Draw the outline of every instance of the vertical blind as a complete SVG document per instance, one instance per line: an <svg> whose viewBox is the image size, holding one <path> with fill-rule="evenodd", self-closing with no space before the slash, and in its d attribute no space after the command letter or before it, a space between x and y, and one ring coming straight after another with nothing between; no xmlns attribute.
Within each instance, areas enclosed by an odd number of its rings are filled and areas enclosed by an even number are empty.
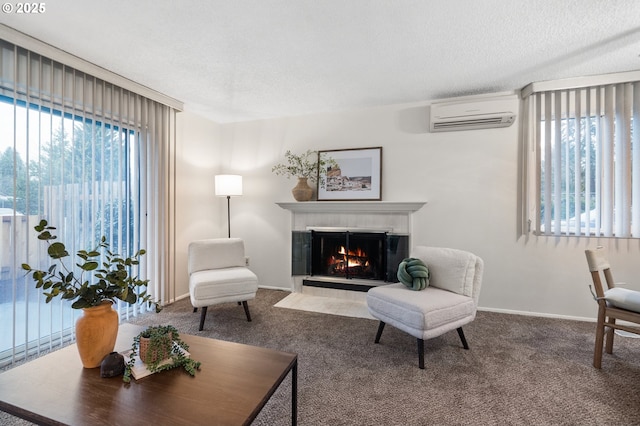
<svg viewBox="0 0 640 426"><path fill-rule="evenodd" d="M567 235L630 238L640 238L640 128L640 81L622 81L616 83L551 90L528 90L524 106L524 133L530 156L527 162L530 193L529 217L535 232L542 235Z"/></svg>
<svg viewBox="0 0 640 426"><path fill-rule="evenodd" d="M0 319L2 326L0 341L0 366L74 339L73 327L80 312L71 309L68 302L56 298L48 304L29 277L25 278L20 266L23 262L45 270L49 265L45 244L36 239L35 225L43 218L57 228L55 232L72 255L81 249L92 249L102 236L106 236L113 252L128 256L143 248L147 251L136 273L150 282L149 292L162 304L169 302L174 271L175 147L176 110L168 106L6 41L0 40L0 235L2 243L0 254ZM118 309L122 320L144 311L146 306L131 307L119 302Z"/></svg>

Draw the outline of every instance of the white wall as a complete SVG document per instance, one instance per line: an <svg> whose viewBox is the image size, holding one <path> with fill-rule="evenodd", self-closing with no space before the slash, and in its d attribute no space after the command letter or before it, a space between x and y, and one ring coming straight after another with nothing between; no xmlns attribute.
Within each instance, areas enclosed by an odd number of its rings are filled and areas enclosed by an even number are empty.
<svg viewBox="0 0 640 426"><path fill-rule="evenodd" d="M258 274L262 286L290 289L289 241L290 213L277 206L276 202L293 200L290 190L296 182L272 174L271 167L282 160L286 149L295 151L383 146L383 201L429 201L414 217L413 244L454 247L471 251L485 259L485 273L479 306L486 309L523 312L573 317L594 318L596 308L588 289L590 280L583 249L608 244L617 280L632 284L640 274L640 240L617 240L578 238L518 237L517 230L519 124L506 128L444 133L428 133L428 102L416 104L230 124L214 125L191 118L183 120L185 127L181 132L184 170L178 177L179 198L183 204L180 211L180 249L185 248L190 238L226 234L226 203L221 208L212 197L212 179L216 173L241 173L244 177L244 196L232 199L232 235L244 238L252 269ZM514 110L519 112L519 101L512 100ZM631 288L640 289L639 278ZM179 261L187 261L182 252Z"/></svg>
<svg viewBox="0 0 640 426"><path fill-rule="evenodd" d="M214 196L214 176L219 173L219 164L217 160L220 156L219 125L190 113L179 113L177 121L177 142L176 153L177 157L176 172L177 176L176 193L176 298L188 297L187 249L190 241L206 238L226 237L226 222L221 221L221 209L223 205L223 199Z"/></svg>

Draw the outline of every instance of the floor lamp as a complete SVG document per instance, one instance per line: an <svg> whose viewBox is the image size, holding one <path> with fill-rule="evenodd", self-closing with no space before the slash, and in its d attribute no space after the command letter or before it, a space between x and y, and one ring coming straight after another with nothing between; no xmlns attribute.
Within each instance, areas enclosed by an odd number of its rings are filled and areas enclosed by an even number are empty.
<svg viewBox="0 0 640 426"><path fill-rule="evenodd" d="M215 175L215 196L227 196L227 207L228 229L228 236L230 239L230 198L233 196L242 196L242 176L238 175Z"/></svg>

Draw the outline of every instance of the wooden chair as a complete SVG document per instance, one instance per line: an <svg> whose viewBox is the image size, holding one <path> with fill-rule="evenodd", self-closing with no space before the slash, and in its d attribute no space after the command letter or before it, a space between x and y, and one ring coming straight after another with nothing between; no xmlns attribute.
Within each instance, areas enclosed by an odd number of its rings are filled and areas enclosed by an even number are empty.
<svg viewBox="0 0 640 426"><path fill-rule="evenodd" d="M640 328L616 323L616 319L640 325L640 292L623 288L617 287L614 282L608 258L607 248L598 247L594 250L585 250L586 255L595 290L594 298L598 304L598 312L595 345L593 365L600 370L602 360L604 337L606 332L606 342L605 349L608 354L612 354L613 348L614 330L621 330L640 335ZM602 279L603 275L607 287L605 289Z"/></svg>

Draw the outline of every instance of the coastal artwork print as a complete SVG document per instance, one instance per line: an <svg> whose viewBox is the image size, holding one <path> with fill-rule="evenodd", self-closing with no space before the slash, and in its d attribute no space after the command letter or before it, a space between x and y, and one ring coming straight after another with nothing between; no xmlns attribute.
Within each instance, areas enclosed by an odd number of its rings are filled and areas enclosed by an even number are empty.
<svg viewBox="0 0 640 426"><path fill-rule="evenodd" d="M318 201L332 201L381 200L382 146L372 148L347 149L319 151L318 190L317 188Z"/></svg>

